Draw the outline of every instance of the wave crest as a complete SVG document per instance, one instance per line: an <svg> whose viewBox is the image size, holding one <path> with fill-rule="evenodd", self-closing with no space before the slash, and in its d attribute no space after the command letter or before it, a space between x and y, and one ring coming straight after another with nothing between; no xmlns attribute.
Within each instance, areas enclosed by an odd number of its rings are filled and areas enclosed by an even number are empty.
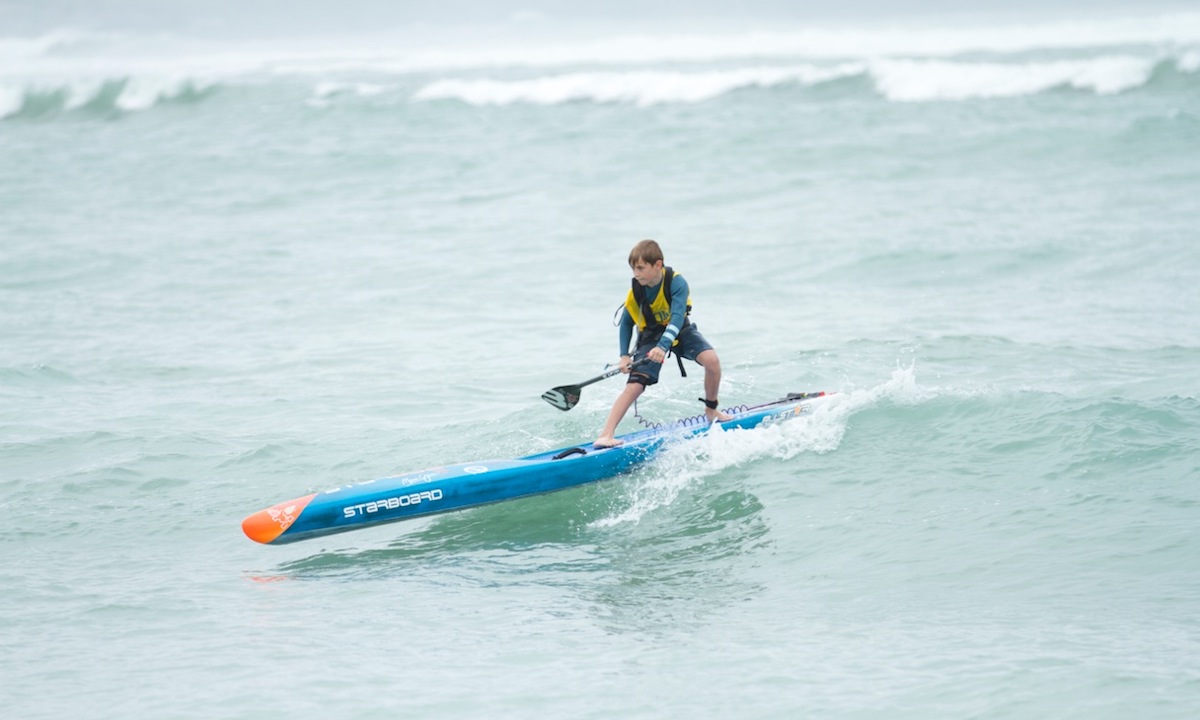
<svg viewBox="0 0 1200 720"><path fill-rule="evenodd" d="M1018 63L969 63L928 60L895 60L878 62L873 66L872 73L878 91L889 100L904 101L954 100L1025 96L1060 87L1088 90L1100 95L1114 94L1144 85L1149 79L1157 63L1152 59L1127 56L1116 56L1081 60Z"/></svg>
<svg viewBox="0 0 1200 720"><path fill-rule="evenodd" d="M216 88L214 83L188 78L131 77L116 79L91 79L55 82L34 82L23 84L0 84L0 119L19 117L43 117L79 111L98 113L127 113L145 111L165 102L197 100L211 93Z"/></svg>
<svg viewBox="0 0 1200 720"><path fill-rule="evenodd" d="M786 85L808 87L848 78L867 77L877 93L888 100L899 102L946 101L1027 96L1058 88L1070 88L1107 96L1145 86L1164 64L1186 75L1200 69L1200 55L1191 51L1171 60L1126 55L1034 62L978 62L935 60L877 60L824 66L807 65L696 72L678 71L642 71L571 73L519 80L472 79L441 79L425 85L412 96L415 101L454 100L477 106L516 104L554 105L572 102L630 103L641 107L664 103L693 103L706 101L740 89L769 88Z"/></svg>
<svg viewBox="0 0 1200 720"><path fill-rule="evenodd" d="M721 71L691 72L646 71L575 73L514 81L452 79L436 81L420 89L414 96L414 100L458 99L473 105L506 105L519 102L543 105L551 105L584 100L596 102L627 102L642 106L673 102L691 103L705 101L738 89L755 87L766 88L788 83L806 86L863 73L864 66L860 64L844 64L831 67L808 65L792 67L763 67Z"/></svg>

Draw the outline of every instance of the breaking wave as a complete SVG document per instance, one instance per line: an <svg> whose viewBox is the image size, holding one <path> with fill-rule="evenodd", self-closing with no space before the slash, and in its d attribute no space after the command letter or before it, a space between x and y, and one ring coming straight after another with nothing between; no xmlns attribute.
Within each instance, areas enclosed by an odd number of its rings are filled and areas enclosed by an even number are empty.
<svg viewBox="0 0 1200 720"><path fill-rule="evenodd" d="M1125 20L962 27L932 25L884 28L793 27L767 31L580 33L578 28L549 31L533 39L511 33L428 37L414 30L370 37L258 43L60 31L33 38L0 38L0 119L80 112L131 114L173 102L203 99L218 87L245 86L264 93L283 83L301 83L309 94L283 100L321 109L349 98L382 98L392 105L412 101L457 101L476 106L586 102L649 106L666 103L700 103L743 90L814 87L851 83L852 92L868 91L894 102L946 101L1025 96L1062 88L1108 96L1153 84L1157 74L1195 76L1200 68L1200 12Z"/></svg>
<svg viewBox="0 0 1200 720"><path fill-rule="evenodd" d="M1014 62L975 62L923 59L892 59L822 65L810 64L707 70L646 70L575 72L520 79L452 78L432 80L415 88L409 83L368 82L357 80L320 80L312 84L305 105L321 109L348 99L371 101L382 98L388 103L451 101L477 106L503 106L519 104L549 106L580 102L629 104L640 107L674 103L701 103L740 91L786 88L811 88L849 82L856 92L869 91L891 102L930 102L1023 97L1063 89L1108 96L1152 86L1159 77L1195 78L1200 72L1200 51L1189 51L1168 59L1118 55L1086 59ZM0 118L41 118L66 113L105 115L145 111L165 104L201 101L236 79L220 81L191 77L132 77L60 81L0 82ZM266 91L270 84L255 82L257 91Z"/></svg>
<svg viewBox="0 0 1200 720"><path fill-rule="evenodd" d="M979 62L893 59L820 66L761 67L718 71L645 71L570 73L522 80L448 79L434 81L417 90L414 100L456 100L473 105L507 105L517 103L548 105L584 101L603 103L623 102L643 106L665 103L698 103L741 89L774 87L784 85L808 87L848 78L866 78L877 93L888 100L898 102L943 101L1026 96L1064 87L1108 96L1146 86L1158 70L1194 75L1200 65L1200 54L1191 51L1176 58L1160 59L1127 55L1035 62Z"/></svg>
<svg viewBox="0 0 1200 720"><path fill-rule="evenodd" d="M934 60L893 60L874 63L870 71L877 91L889 100L906 101L961 100L979 98L1015 97L1035 94L1057 88L1070 88L1107 96L1146 85L1158 63L1155 59L1130 56L1111 56L1083 60L1013 63L971 63Z"/></svg>
<svg viewBox="0 0 1200 720"><path fill-rule="evenodd" d="M415 100L457 99L475 105L505 105L517 102L547 105L584 100L596 102L628 102L643 106L667 102L702 102L738 89L758 87L764 88L789 83L806 86L861 74L864 68L858 64L844 64L826 68L810 65L791 67L765 67L718 71L692 72L636 71L626 72L575 73L515 81L449 79L434 82L420 89L414 96Z"/></svg>
<svg viewBox="0 0 1200 720"><path fill-rule="evenodd" d="M136 78L79 80L57 83L41 81L22 85L0 83L0 119L15 117L42 117L77 111L99 114L126 113L144 111L166 102L199 100L215 91L216 83L186 78L163 78L143 77Z"/></svg>

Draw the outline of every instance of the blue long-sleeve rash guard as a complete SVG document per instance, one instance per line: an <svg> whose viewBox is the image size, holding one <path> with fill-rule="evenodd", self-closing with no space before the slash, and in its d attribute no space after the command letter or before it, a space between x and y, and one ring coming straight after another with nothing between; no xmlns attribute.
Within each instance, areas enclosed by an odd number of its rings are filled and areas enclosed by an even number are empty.
<svg viewBox="0 0 1200 720"><path fill-rule="evenodd" d="M657 345L665 351L669 349L683 326L690 291L687 282L681 277L677 275L672 278L672 290L670 303L671 309L671 314L666 330ZM634 322L627 309L623 308L619 328L619 341L620 345L619 354L623 356L629 354L635 326ZM646 288L646 297L655 299L660 291L662 282Z"/></svg>

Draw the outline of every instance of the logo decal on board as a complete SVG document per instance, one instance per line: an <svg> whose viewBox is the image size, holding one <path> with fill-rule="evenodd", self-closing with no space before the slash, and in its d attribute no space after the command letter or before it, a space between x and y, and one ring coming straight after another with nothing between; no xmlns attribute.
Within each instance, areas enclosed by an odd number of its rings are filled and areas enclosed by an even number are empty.
<svg viewBox="0 0 1200 720"><path fill-rule="evenodd" d="M285 530L295 521L297 513L296 512L297 507L295 503L290 503L283 507L277 505L266 510L270 516L280 527L281 531Z"/></svg>

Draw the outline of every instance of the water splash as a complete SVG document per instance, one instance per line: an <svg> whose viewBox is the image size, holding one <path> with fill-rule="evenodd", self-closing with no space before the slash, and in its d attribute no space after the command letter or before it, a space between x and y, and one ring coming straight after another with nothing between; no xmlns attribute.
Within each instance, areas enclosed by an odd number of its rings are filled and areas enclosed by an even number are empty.
<svg viewBox="0 0 1200 720"><path fill-rule="evenodd" d="M826 454L839 449L851 415L884 402L908 405L918 404L938 395L936 390L920 386L916 379L915 366L897 367L888 380L871 388L835 395L831 403L816 407L813 413L797 420L749 430L723 430L717 427L697 438L668 447L641 475L640 481L632 486L623 509L591 523L590 527L608 527L626 523L636 523L656 509L671 505L685 489L702 479L732 468L767 459L790 460L804 454Z"/></svg>

